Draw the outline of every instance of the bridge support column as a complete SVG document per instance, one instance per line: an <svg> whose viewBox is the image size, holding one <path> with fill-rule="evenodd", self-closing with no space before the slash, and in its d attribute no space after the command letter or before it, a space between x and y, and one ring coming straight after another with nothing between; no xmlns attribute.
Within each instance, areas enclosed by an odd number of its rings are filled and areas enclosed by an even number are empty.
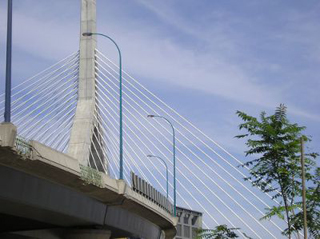
<svg viewBox="0 0 320 239"><path fill-rule="evenodd" d="M88 166L90 161L90 165L96 167L97 170L105 172L107 171L106 159L105 159L100 146L104 144L98 136L98 129L101 134L99 122L97 122L99 112L97 108L96 95L96 67L95 58L96 40L96 36L82 36L82 33L89 32L96 32L96 0L81 0L81 18L80 51L79 74L79 84L77 108L72 127L68 151L69 155L78 160L80 164Z"/></svg>
<svg viewBox="0 0 320 239"><path fill-rule="evenodd" d="M68 151L68 154L78 160L80 164L87 165L89 156L89 152L91 144L91 139L93 128L95 109L95 58L96 38L95 36L87 37L82 36L82 32L91 32L96 31L96 0L81 0L81 21L80 52L79 75L79 79L78 100L76 112L72 128Z"/></svg>

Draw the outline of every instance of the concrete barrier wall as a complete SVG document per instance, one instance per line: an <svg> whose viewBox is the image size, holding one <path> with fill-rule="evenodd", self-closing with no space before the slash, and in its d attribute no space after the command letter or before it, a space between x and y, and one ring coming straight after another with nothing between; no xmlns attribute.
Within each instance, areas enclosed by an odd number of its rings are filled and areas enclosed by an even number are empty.
<svg viewBox="0 0 320 239"><path fill-rule="evenodd" d="M171 214L173 214L173 206L169 200L168 198L167 198L158 191L148 183L144 180L132 172L131 173L131 177L132 189L136 192L142 195L156 204L163 209Z"/></svg>

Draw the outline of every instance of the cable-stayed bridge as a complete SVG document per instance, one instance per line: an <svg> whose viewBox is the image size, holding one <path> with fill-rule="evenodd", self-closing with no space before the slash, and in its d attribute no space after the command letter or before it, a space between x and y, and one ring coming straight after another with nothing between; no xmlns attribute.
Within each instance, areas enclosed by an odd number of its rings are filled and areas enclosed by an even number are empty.
<svg viewBox="0 0 320 239"><path fill-rule="evenodd" d="M264 214L265 208L270 208L279 203L271 199L272 195L264 194L242 179L248 175L248 169L239 167L244 162L230 153L216 141L212 139L141 84L138 80L122 69L123 89L123 182L119 182L120 163L119 158L120 145L119 104L119 65L111 61L104 53L99 51L96 46L97 36L81 36L79 52L75 52L31 78L27 79L12 89L12 122L17 128L17 134L12 151L2 148L1 164L59 184L65 184L63 178L67 173L56 170L58 159L64 162L63 171L75 170L86 183L98 189L84 188L69 171L69 182L65 185L76 190L79 185L79 191L87 197L85 199L78 195L79 200L89 200L87 204L92 206L87 213L96 213L90 209L106 206L113 210L112 216L124 214L133 220L126 225L114 225L110 217L106 223L107 213L101 216L106 224L102 225L117 236L139 236L147 238L159 238L159 229L166 238L172 237L176 220L172 215L172 205L174 192L173 177L172 130L166 122L157 118L147 118L148 114L166 117L175 128L176 152L176 182L177 206L203 212L203 228L211 228L222 224L241 229L238 233L245 239L245 234L255 238L280 238L284 223L278 219L266 221L259 220ZM166 196L166 171L161 163L147 155L162 157L168 166L169 203L158 204L150 199L141 198L137 192L131 192L122 197L124 184L133 189L131 171ZM95 0L82 0L82 15L81 32L95 32ZM4 93L1 97L0 115L4 114ZM63 225L63 228L77 225L78 221L74 219L74 223ZM102 204L96 205L90 201L90 196ZM56 224L45 223L39 228L47 228L47 224L51 226ZM32 168L39 160L39 170ZM7 162L9 157L14 159L17 163ZM3 175L10 175L6 168ZM43 172L50 169L53 174ZM109 185L107 190L101 183ZM141 223L133 226L134 221ZM32 166L28 167L28 158ZM78 206L87 207L85 203Z"/></svg>

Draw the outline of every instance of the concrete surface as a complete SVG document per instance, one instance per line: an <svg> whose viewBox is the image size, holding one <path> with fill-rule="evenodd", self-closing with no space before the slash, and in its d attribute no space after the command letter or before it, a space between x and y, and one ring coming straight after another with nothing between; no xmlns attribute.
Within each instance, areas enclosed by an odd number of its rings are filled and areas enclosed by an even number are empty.
<svg viewBox="0 0 320 239"><path fill-rule="evenodd" d="M0 146L9 147L13 147L14 145L17 133L17 129L16 126L11 123L7 123L5 122L0 124Z"/></svg>
<svg viewBox="0 0 320 239"><path fill-rule="evenodd" d="M44 191L39 191L41 179L48 183L50 182L56 185L60 185L64 188L67 188L101 204L99 207L107 207L109 211L114 211L105 217L103 225L108 225L112 228L115 228L123 223L122 227L126 228L130 231L135 230L143 225L151 224L163 230L166 238L173 238L176 232L175 227L177 219L154 203L133 190L122 180L117 180L109 177L108 175L97 172L99 176L99 180L96 184L88 183L84 177L78 161L70 156L52 149L36 141L30 141L31 152L29 157L23 157L16 148L4 147L0 147L0 165L1 165L40 179L34 181L34 186L28 186L23 184L29 180L22 180L18 182L18 177L12 178L12 182L17 182L9 188L1 190L4 193L12 188L20 188L20 190L30 189L34 187L33 192L35 196L42 197L49 195L45 188L55 188L48 185L42 187ZM70 193L66 193L61 199L70 197ZM28 196L16 194L23 199ZM89 203L80 207L86 208ZM130 220L129 214L135 219ZM10 173L5 178L9 179ZM95 223L90 219L90 223ZM77 199L76 202L83 200ZM68 201L66 205L72 202ZM4 206L3 202L0 207ZM1 176L5 173L0 173Z"/></svg>
<svg viewBox="0 0 320 239"><path fill-rule="evenodd" d="M79 81L78 100L76 112L72 128L68 151L69 155L78 160L80 164L88 165L89 153L91 145L91 140L94 129L95 99L95 60L96 36L82 36L82 33L87 32L96 32L96 0L81 0L81 23L80 50Z"/></svg>

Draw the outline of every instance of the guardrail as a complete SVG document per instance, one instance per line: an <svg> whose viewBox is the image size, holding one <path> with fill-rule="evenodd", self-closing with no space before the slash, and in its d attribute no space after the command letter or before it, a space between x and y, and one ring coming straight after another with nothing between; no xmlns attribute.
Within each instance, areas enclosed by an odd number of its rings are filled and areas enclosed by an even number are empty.
<svg viewBox="0 0 320 239"><path fill-rule="evenodd" d="M171 214L173 214L173 206L169 200L163 195L148 183L144 180L132 172L131 173L132 189L136 192L140 194L153 202L166 211Z"/></svg>

